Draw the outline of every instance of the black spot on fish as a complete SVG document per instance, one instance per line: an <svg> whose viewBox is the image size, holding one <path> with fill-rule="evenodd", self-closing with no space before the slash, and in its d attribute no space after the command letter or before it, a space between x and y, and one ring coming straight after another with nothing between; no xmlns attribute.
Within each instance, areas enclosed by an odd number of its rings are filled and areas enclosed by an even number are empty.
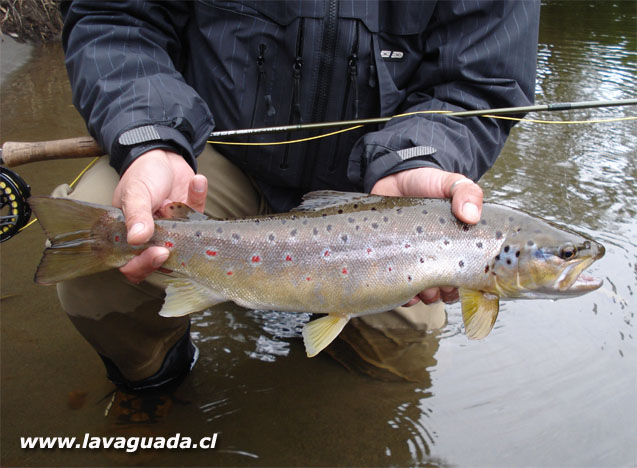
<svg viewBox="0 0 637 468"><path fill-rule="evenodd" d="M482 225L487 225L487 221L484 219L482 219L481 222Z"/></svg>
<svg viewBox="0 0 637 468"><path fill-rule="evenodd" d="M485 274L489 272L489 267L490 269L489 265L486 265L485 268L484 273L485 271Z"/></svg>
<svg viewBox="0 0 637 468"><path fill-rule="evenodd" d="M296 220L297 218L297 216L296 215L292 215L291 218L291 220Z"/></svg>
<svg viewBox="0 0 637 468"><path fill-rule="evenodd" d="M308 220L306 219L304 219L302 223L303 225L307 225L308 224Z"/></svg>
<svg viewBox="0 0 637 468"><path fill-rule="evenodd" d="M324 213L323 212L322 217L326 217L327 215L328 214Z"/></svg>
<svg viewBox="0 0 637 468"><path fill-rule="evenodd" d="M285 219L281 219L281 224L285 225L287 222L287 220Z"/></svg>
<svg viewBox="0 0 637 468"><path fill-rule="evenodd" d="M515 219L511 216L508 218L510 222L513 222L514 220Z"/></svg>
<svg viewBox="0 0 637 468"><path fill-rule="evenodd" d="M172 226L173 230L175 227L176 229L177 223L173 223Z"/></svg>
<svg viewBox="0 0 637 468"><path fill-rule="evenodd" d="M507 244L504 248L504 252L507 253L509 252L510 248Z"/></svg>
<svg viewBox="0 0 637 468"><path fill-rule="evenodd" d="M378 223L374 223L376 222L372 223L371 225L373 229L377 229L379 227Z"/></svg>
<svg viewBox="0 0 637 468"><path fill-rule="evenodd" d="M396 211L396 213L400 215L400 213L401 215L403 211L402 208L398 208Z"/></svg>
<svg viewBox="0 0 637 468"><path fill-rule="evenodd" d="M464 261L460 260L458 264L460 268L463 268L465 264L464 265Z"/></svg>
<svg viewBox="0 0 637 468"><path fill-rule="evenodd" d="M535 243L531 240L529 240L528 242L527 240L527 245L529 246L533 246L534 244Z"/></svg>
<svg viewBox="0 0 637 468"><path fill-rule="evenodd" d="M500 261L500 255L498 255L500 254L496 255L495 259L496 261Z"/></svg>
<svg viewBox="0 0 637 468"><path fill-rule="evenodd" d="M412 280L412 276L410 275L407 276L408 282L411 282Z"/></svg>
<svg viewBox="0 0 637 468"><path fill-rule="evenodd" d="M390 219L386 216L384 216L383 219L384 222L388 222L389 220Z"/></svg>
<svg viewBox="0 0 637 468"><path fill-rule="evenodd" d="M347 243L349 240L349 236L346 234L345 234L341 236L341 240L345 243Z"/></svg>
<svg viewBox="0 0 637 468"><path fill-rule="evenodd" d="M297 235L297 231L296 229L292 229L294 230L290 231L290 235L291 237L295 237Z"/></svg>
<svg viewBox="0 0 637 468"><path fill-rule="evenodd" d="M327 225L326 229L329 233L332 229L332 225Z"/></svg>
<svg viewBox="0 0 637 468"><path fill-rule="evenodd" d="M421 262L419 263L424 263L425 259L424 261L424 258L420 257L419 261Z"/></svg>
<svg viewBox="0 0 637 468"><path fill-rule="evenodd" d="M483 248L483 243L481 242L477 242L476 245L478 248Z"/></svg>
<svg viewBox="0 0 637 468"><path fill-rule="evenodd" d="M202 234L201 231L196 231L195 234L196 237L201 237Z"/></svg>
<svg viewBox="0 0 637 468"><path fill-rule="evenodd" d="M275 236L274 234L270 234L269 233L268 240L272 242L273 241L275 240Z"/></svg>
<svg viewBox="0 0 637 468"><path fill-rule="evenodd" d="M354 223L355 221L355 219L350 217L349 219L348 217L348 222L350 223Z"/></svg>
<svg viewBox="0 0 637 468"><path fill-rule="evenodd" d="M314 236L318 235L319 231L318 228L314 227L316 228L313 228L313 235L316 235Z"/></svg>
<svg viewBox="0 0 637 468"><path fill-rule="evenodd" d="M446 221L445 218L441 218L443 217L439 218L440 225L441 224L445 224Z"/></svg>
<svg viewBox="0 0 637 468"><path fill-rule="evenodd" d="M469 232L470 226L467 224L463 224L462 227L463 231L467 232L468 230Z"/></svg>
<svg viewBox="0 0 637 468"><path fill-rule="evenodd" d="M241 238L239 234L235 233L233 233L232 236L232 238L236 240L240 240Z"/></svg>
<svg viewBox="0 0 637 468"><path fill-rule="evenodd" d="M371 207L371 211L376 211L377 210L376 207Z"/></svg>
<svg viewBox="0 0 637 468"><path fill-rule="evenodd" d="M363 220L364 222L368 221L368 217L364 217Z"/></svg>
<svg viewBox="0 0 637 468"><path fill-rule="evenodd" d="M515 257L520 257L520 253L522 252L518 251L517 251L515 255L517 256Z"/></svg>
<svg viewBox="0 0 637 468"><path fill-rule="evenodd" d="M423 227L422 226L418 226L416 227L416 231L418 234L422 234L424 231Z"/></svg>
<svg viewBox="0 0 637 468"><path fill-rule="evenodd" d="M511 259L507 259L506 262L508 265L511 265L512 261L511 263Z"/></svg>
<svg viewBox="0 0 637 468"><path fill-rule="evenodd" d="M341 210L340 208L337 212L338 214L342 214L343 212L342 208Z"/></svg>
<svg viewBox="0 0 637 468"><path fill-rule="evenodd" d="M443 241L444 246L445 245L449 245L450 243L450 241L446 239Z"/></svg>
<svg viewBox="0 0 637 468"><path fill-rule="evenodd" d="M423 209L422 212L423 215L427 215L428 213L429 212L425 209Z"/></svg>
<svg viewBox="0 0 637 468"><path fill-rule="evenodd" d="M360 230L360 226L358 225L356 225L355 228L355 230L358 230L356 231Z"/></svg>
<svg viewBox="0 0 637 468"><path fill-rule="evenodd" d="M220 227L215 231L220 234L223 233L223 229Z"/></svg>
<svg viewBox="0 0 637 468"><path fill-rule="evenodd" d="M503 234L501 231L496 231L496 239L500 240L501 238L502 240Z"/></svg>
<svg viewBox="0 0 637 468"><path fill-rule="evenodd" d="M255 219L254 222L255 224L259 224L260 222L260 220L259 219Z"/></svg>

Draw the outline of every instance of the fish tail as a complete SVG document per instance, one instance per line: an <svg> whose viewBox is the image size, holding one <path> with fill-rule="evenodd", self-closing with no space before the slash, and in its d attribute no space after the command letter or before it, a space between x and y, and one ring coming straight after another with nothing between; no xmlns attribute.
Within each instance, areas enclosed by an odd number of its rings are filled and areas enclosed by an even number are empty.
<svg viewBox="0 0 637 468"><path fill-rule="evenodd" d="M97 224L114 215L118 210L111 208L77 201L70 199L46 197L30 197L29 202L49 240L51 244L45 250L35 275L35 282L41 284L50 284L111 269L114 266L103 260L107 245L99 236L95 229Z"/></svg>

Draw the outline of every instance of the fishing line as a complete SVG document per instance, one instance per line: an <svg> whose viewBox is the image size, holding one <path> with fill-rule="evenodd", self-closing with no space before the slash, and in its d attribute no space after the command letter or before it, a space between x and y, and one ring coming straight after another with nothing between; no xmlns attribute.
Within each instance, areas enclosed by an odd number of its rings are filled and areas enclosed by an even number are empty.
<svg viewBox="0 0 637 468"><path fill-rule="evenodd" d="M327 133L299 139L270 142L235 142L212 140L207 140L207 143L219 145L246 146L270 146L300 143L329 137L334 135L351 131L362 127L365 125L362 124ZM526 122L540 124L593 124L623 121L637 120L637 116L602 119L576 120L563 121L520 118L497 115L484 114L479 116L480 117L499 119L520 122ZM455 111L443 110L435 110L433 111L417 111L400 114L397 114L387 119L387 121L396 118L426 114L451 114Z"/></svg>

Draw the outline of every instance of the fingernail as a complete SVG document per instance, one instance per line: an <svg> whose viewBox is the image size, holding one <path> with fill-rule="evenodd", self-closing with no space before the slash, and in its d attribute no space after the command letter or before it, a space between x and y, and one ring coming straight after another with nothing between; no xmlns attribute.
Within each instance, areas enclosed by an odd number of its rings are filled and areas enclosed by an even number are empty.
<svg viewBox="0 0 637 468"><path fill-rule="evenodd" d="M193 185L193 189L196 193L197 192L201 193L205 191L206 187L205 179L201 177L198 177L194 179Z"/></svg>
<svg viewBox="0 0 637 468"><path fill-rule="evenodd" d="M154 257L152 261L152 264L154 268L158 268L168 259L170 252L166 251Z"/></svg>
<svg viewBox="0 0 637 468"><path fill-rule="evenodd" d="M465 218L471 221L473 221L477 222L479 218L479 211L478 207L474 203L468 202L464 204L462 208L462 212Z"/></svg>
<svg viewBox="0 0 637 468"><path fill-rule="evenodd" d="M138 235L144 231L145 227L144 223L135 223L130 229L128 233L129 236L134 236Z"/></svg>

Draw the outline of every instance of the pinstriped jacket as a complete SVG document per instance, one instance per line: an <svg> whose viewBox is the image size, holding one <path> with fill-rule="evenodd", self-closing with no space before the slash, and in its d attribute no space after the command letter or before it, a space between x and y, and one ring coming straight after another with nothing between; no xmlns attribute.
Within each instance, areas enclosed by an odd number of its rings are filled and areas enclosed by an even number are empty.
<svg viewBox="0 0 637 468"><path fill-rule="evenodd" d="M75 102L91 133L111 155L111 164L122 173L137 156L155 147L177 150L194 167L210 131L222 130L384 116L423 110L457 110L528 105L533 101L539 10L537 1L512 1L466 0L389 2L334 0L288 1L227 1L183 2L78 1L61 5L64 17L63 44ZM423 114L398 118L382 126L368 127L304 143L268 146L220 146L216 148L255 179L273 208L282 212L296 205L304 192L319 189L369 191L379 178L408 168L431 166L462 173L476 181L494 162L512 126L510 122L485 118L455 118ZM267 142L301 138L317 134L307 131L286 134L250 136L243 141Z"/></svg>

